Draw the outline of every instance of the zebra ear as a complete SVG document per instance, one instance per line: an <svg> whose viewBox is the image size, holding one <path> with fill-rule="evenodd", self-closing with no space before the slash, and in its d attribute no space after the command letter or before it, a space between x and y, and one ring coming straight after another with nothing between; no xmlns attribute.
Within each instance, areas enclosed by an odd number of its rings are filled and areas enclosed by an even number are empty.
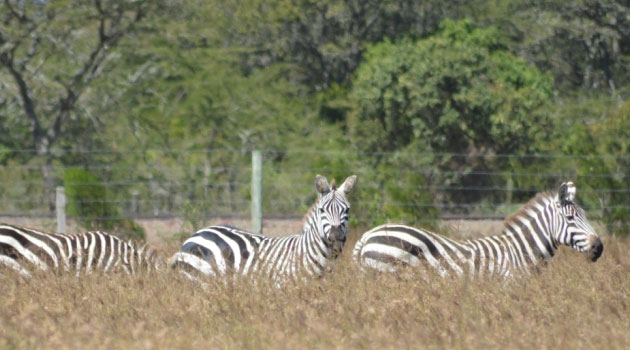
<svg viewBox="0 0 630 350"><path fill-rule="evenodd" d="M347 194L351 193L357 181L357 176L355 175L351 175L353 176L349 176L339 188L339 190L341 190L346 194Z"/></svg>
<svg viewBox="0 0 630 350"><path fill-rule="evenodd" d="M316 175L315 184L317 192L321 195L324 195L331 191L327 180L324 176L318 175Z"/></svg>
<svg viewBox="0 0 630 350"><path fill-rule="evenodd" d="M559 189L558 192L558 198L561 204L564 205L568 203L573 203L575 198L576 190L576 186L572 183L574 182L566 182L561 184Z"/></svg>

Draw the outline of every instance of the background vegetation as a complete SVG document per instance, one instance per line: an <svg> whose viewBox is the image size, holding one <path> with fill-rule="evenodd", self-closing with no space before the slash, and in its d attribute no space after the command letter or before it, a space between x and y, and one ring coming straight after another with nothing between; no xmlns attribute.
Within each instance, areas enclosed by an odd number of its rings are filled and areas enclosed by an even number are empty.
<svg viewBox="0 0 630 350"><path fill-rule="evenodd" d="M89 170L104 187L111 210L97 217L105 221L132 212L130 198L137 191L142 215L223 215L247 212L251 149L265 150L265 213L300 214L311 204L313 175L320 173L340 179L357 172L361 189L353 197L355 223L367 226L393 219L432 226L437 215L454 214L478 215L505 214L540 190L550 188L569 178L577 182L580 200L594 219L603 219L611 232L627 233L630 198L629 162L630 94L630 7L626 1L581 0L569 1L413 1L299 0L195 1L19 1L7 0L0 5L0 187L2 212L15 215L49 215L53 207L55 186L64 184L64 173L78 169Z"/></svg>

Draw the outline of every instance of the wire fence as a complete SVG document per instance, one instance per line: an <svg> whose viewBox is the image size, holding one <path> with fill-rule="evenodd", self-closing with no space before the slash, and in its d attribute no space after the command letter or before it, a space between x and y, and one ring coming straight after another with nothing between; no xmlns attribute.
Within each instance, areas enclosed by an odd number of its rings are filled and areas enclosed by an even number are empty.
<svg viewBox="0 0 630 350"><path fill-rule="evenodd" d="M403 221L415 224L434 224L443 220L461 220L500 219L513 212L536 193L553 189L563 181L574 180L578 189L578 200L591 219L623 228L630 226L630 156L618 155L510 154L403 152L358 152L354 151L276 150L263 150L263 206L264 218L300 219L315 200L313 181L316 173L335 178L340 181L352 173L359 176L358 193L349 197L358 223L364 226L391 221ZM0 150L0 199L0 217L55 217L55 186L65 186L67 191L68 218L77 221L108 221L165 218L183 218L191 221L212 218L250 218L251 153L245 149L165 150L56 150L52 163L46 163L32 150ZM95 192L100 195L77 196L72 189ZM86 177L69 179L68 174L73 172L88 173ZM100 208L86 215L82 208L91 207Z"/></svg>

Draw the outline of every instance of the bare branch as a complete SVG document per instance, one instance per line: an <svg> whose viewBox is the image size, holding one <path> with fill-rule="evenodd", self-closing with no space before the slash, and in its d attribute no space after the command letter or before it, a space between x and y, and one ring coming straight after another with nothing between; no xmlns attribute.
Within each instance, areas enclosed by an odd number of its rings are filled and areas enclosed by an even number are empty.
<svg viewBox="0 0 630 350"><path fill-rule="evenodd" d="M30 18L20 6L10 0L4 0L4 5L10 18L16 21L18 32L10 37L6 37L7 33L0 33L0 66L6 66L17 88L23 111L30 124L36 148L44 154L49 154L50 148L62 135L65 121L76 108L77 103L92 81L101 75L111 51L125 35L134 30L135 26L145 15L145 2L138 2L130 5L104 2L100 0L93 0L93 9L86 15L89 22L96 24L97 32L94 37L93 46L84 57L80 52L75 52L73 43L68 40L78 28L74 26L53 26L59 14L72 13L52 11L41 18ZM52 76L43 75L36 80L53 81L61 85L63 89L58 98L43 102L38 110L32 94L32 88L29 77L37 75L39 70L46 66L50 58L57 56L60 52L79 68L69 75L63 74ZM54 49L42 50L43 43L50 43ZM16 49L22 54L17 58ZM83 57L82 61L72 61ZM56 28L54 32L49 27Z"/></svg>
<svg viewBox="0 0 630 350"><path fill-rule="evenodd" d="M13 66L13 62L4 62L14 80L18 86L19 93L26 116L30 120L35 143L39 143L43 135L41 125L35 109L35 103L33 99L29 88L22 74Z"/></svg>
<svg viewBox="0 0 630 350"><path fill-rule="evenodd" d="M119 8L116 14L112 17L108 17L106 12L103 8L100 0L95 0L94 3L99 15L99 42L92 50L87 60L82 67L70 80L68 84L64 84L66 92L64 97L60 99L58 104L54 108L54 117L52 126L48 132L48 137L51 142L56 141L60 134L64 119L70 114L81 95L90 82L97 77L102 69L110 48L116 46L120 39L132 30L137 22L142 18L142 6L138 7L132 21L128 24L110 33L107 33L107 20L111 21L110 28L115 28L119 26L125 13L124 8Z"/></svg>

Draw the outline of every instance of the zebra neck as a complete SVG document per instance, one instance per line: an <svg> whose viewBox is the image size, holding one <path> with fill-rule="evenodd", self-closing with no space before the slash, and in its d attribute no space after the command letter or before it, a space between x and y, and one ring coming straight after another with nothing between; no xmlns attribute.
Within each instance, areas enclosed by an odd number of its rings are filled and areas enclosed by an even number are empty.
<svg viewBox="0 0 630 350"><path fill-rule="evenodd" d="M323 229L317 214L317 202L308 211L303 221L302 229L302 233L298 235L296 245L297 243L300 258L296 263L311 276L316 276L321 275L334 257L332 250L325 242Z"/></svg>
<svg viewBox="0 0 630 350"><path fill-rule="evenodd" d="M316 212L316 206L313 206L305 218L302 229L302 235L309 236L311 240L319 242L323 245L324 244L323 239L324 234L322 226L319 220L319 217Z"/></svg>
<svg viewBox="0 0 630 350"><path fill-rule="evenodd" d="M557 248L551 233L552 228L550 223L544 222L530 212L524 212L519 215L514 216L505 222L505 226L501 235L497 236L495 240L503 242L507 249L512 250L516 260L522 264L537 264L539 261L551 259L554 255Z"/></svg>
<svg viewBox="0 0 630 350"><path fill-rule="evenodd" d="M312 215L307 222L309 225L305 223L300 242L304 248L303 257L301 263L311 275L321 275L329 264L333 257L333 253L323 239L323 233L317 220L316 215Z"/></svg>
<svg viewBox="0 0 630 350"><path fill-rule="evenodd" d="M316 214L316 205L315 205L310 208L305 217L303 220L302 230L302 234L307 234L313 230L317 230L318 224L318 218Z"/></svg>
<svg viewBox="0 0 630 350"><path fill-rule="evenodd" d="M323 231L318 223L314 220L311 225L307 227L305 226L304 230L303 235L310 245L317 249L318 252L321 252L322 255L328 259L332 256L332 252L326 243L324 239L324 235Z"/></svg>
<svg viewBox="0 0 630 350"><path fill-rule="evenodd" d="M496 273L506 276L515 271L529 272L530 268L536 266L541 262L552 258L557 248L546 227L550 227L553 225L541 223L532 216L522 215L515 215L507 220L502 234L467 241L467 245L474 253L474 263L480 274L485 272Z"/></svg>

